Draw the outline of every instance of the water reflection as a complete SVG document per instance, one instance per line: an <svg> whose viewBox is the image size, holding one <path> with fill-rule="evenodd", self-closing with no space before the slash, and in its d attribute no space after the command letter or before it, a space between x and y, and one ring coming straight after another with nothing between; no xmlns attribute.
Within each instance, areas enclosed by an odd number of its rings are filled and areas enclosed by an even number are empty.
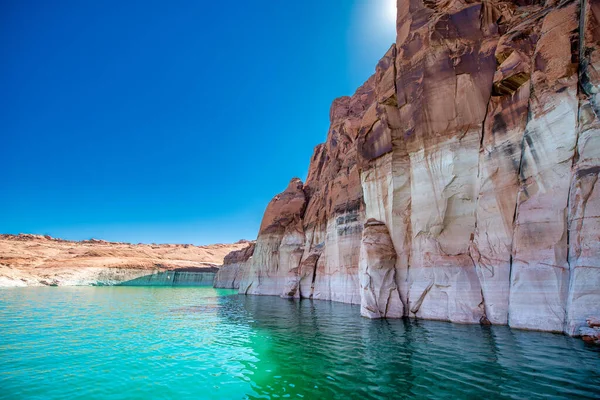
<svg viewBox="0 0 600 400"><path fill-rule="evenodd" d="M0 290L0 398L96 398L111 399L136 398L221 399L298 398L315 399L528 398L598 398L600 391L600 351L576 339L554 334L510 330L506 327L486 327L429 321L386 320L376 321L360 318L358 306L318 301L291 301L273 297L238 296L232 291L210 288L105 287L101 288L31 288Z"/></svg>
<svg viewBox="0 0 600 400"><path fill-rule="evenodd" d="M258 361L244 364L254 392L249 398L270 398L274 395L313 398L371 398L375 399L396 398L597 398L600 391L600 353L578 340L560 335L537 332L514 331L506 327L487 327L475 325L461 325L430 321L389 320L373 321L358 317L359 307L320 301L289 301L271 297L249 297L239 296L239 300L252 320L248 320L253 332L250 342ZM226 320L230 313L222 315Z"/></svg>

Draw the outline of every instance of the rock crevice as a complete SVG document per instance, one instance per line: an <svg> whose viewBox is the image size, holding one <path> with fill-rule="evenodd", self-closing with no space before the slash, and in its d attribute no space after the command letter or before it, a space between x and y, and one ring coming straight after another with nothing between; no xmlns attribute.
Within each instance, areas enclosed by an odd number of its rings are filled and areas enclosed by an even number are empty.
<svg viewBox="0 0 600 400"><path fill-rule="evenodd" d="M600 0L549 2L497 1L482 2L402 0L398 2L397 39L378 64L374 75L350 97L341 97L332 103L327 141L315 148L305 184L296 179L268 205L254 251L240 284L240 293L319 299L361 304L361 314L371 318L406 316L469 323L509 324L514 327L576 334L587 316L600 313L600 192L596 184L600 170L600 126L597 97L600 85Z"/></svg>

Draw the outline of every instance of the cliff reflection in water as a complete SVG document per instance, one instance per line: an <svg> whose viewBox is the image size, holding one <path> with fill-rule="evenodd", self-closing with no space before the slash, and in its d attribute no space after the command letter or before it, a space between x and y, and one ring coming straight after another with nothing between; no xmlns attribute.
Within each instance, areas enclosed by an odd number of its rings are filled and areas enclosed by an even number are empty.
<svg viewBox="0 0 600 400"><path fill-rule="evenodd" d="M505 326L496 327L452 324L444 322L415 320L370 320L358 317L358 306L322 301L290 301L268 296L239 296L245 314L252 317L248 322L252 328L251 345L258 362L245 362L246 375L258 395L250 398L290 394L292 398L300 395L309 398L438 398L446 397L473 398L534 398L538 397L571 398L595 398L600 392L600 352L573 338L549 333L512 330ZM230 318L227 311L223 317Z"/></svg>
<svg viewBox="0 0 600 400"><path fill-rule="evenodd" d="M506 327L486 327L430 321L370 320L358 316L358 306L322 301L291 301L269 296L239 296L234 291L202 287L41 287L0 290L0 398L37 398L48 399L85 398L120 399L125 398L230 399L284 398L329 399L443 398L596 398L600 390L600 350L570 337L546 333L510 330Z"/></svg>

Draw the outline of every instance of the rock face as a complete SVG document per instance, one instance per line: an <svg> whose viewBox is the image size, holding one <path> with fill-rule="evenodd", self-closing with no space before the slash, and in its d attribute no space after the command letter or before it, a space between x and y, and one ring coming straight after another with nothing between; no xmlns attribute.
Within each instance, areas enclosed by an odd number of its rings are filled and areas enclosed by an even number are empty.
<svg viewBox="0 0 600 400"><path fill-rule="evenodd" d="M403 316L403 306L400 300L398 288L395 281L395 266L397 255L386 225L382 222L370 218L365 224L363 229L359 263L359 271L361 295L361 315L370 318L394 317L398 318Z"/></svg>
<svg viewBox="0 0 600 400"><path fill-rule="evenodd" d="M320 299L362 304L361 313L371 318L404 316L469 323L507 324L518 328L577 333L587 315L600 313L600 190L596 185L600 168L600 50L600 0L447 1L398 0L397 39L378 64L374 75L352 96L334 100L330 114L331 123L326 142L315 148L305 185L294 179L286 191L269 204L258 237L256 249L239 292Z"/></svg>
<svg viewBox="0 0 600 400"><path fill-rule="evenodd" d="M304 236L301 218L306 207L306 199L302 183L299 179L293 178L283 193L275 197L269 204L262 221L258 237L249 267L243 274L239 287L240 293L249 294L261 294L294 296L288 283L295 280L299 265Z"/></svg>
<svg viewBox="0 0 600 400"><path fill-rule="evenodd" d="M246 248L234 251L225 256L223 263L216 274L213 286L216 288L239 289L240 281L249 268L249 263L254 251L255 243L251 242Z"/></svg>
<svg viewBox="0 0 600 400"><path fill-rule="evenodd" d="M600 318L591 317L586 319L588 327L580 327L579 333L582 338L585 342L596 344L600 344Z"/></svg>

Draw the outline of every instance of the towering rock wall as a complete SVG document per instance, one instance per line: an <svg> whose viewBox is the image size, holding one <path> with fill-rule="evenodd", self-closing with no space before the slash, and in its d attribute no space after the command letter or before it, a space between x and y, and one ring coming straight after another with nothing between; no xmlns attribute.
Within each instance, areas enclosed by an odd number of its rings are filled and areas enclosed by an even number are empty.
<svg viewBox="0 0 600 400"><path fill-rule="evenodd" d="M374 75L352 96L335 100L330 111L331 124L326 143L315 147L306 184L294 179L286 191L269 203L259 234L255 252L240 285L240 293L276 295L361 303L361 314L370 317L413 317L469 323L507 324L520 328L576 333L588 315L600 314L600 189L595 189L600 169L599 72L600 0L552 1L460 1L398 0L397 40L378 64Z"/></svg>

